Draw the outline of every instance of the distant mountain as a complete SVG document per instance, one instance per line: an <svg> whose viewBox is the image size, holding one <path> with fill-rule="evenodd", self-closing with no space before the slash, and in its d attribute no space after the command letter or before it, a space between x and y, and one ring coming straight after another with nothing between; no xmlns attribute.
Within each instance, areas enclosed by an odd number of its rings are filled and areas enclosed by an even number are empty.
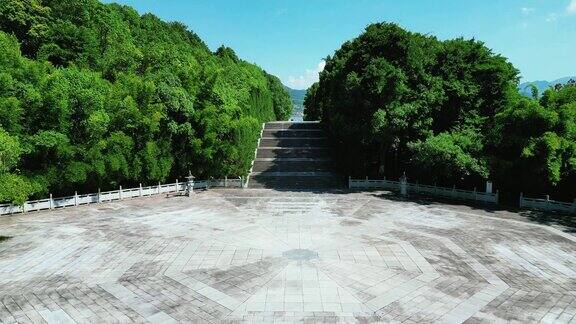
<svg viewBox="0 0 576 324"><path fill-rule="evenodd" d="M520 93L526 96L531 97L532 95L530 85L533 84L538 88L540 95L546 90L550 87L553 87L558 84L565 84L571 80L576 80L576 75L571 77L566 77L562 78L552 81L540 81L526 82L519 85Z"/></svg>
<svg viewBox="0 0 576 324"><path fill-rule="evenodd" d="M303 116L304 106L304 100L307 90L298 90L290 88L291 87L284 86L285 88L289 93L293 103L294 107L293 115L292 119L297 120L302 120Z"/></svg>
<svg viewBox="0 0 576 324"><path fill-rule="evenodd" d="M307 90L300 90L292 89L289 87L285 86L285 89L289 92L293 102L295 103L293 104L303 105L304 100Z"/></svg>

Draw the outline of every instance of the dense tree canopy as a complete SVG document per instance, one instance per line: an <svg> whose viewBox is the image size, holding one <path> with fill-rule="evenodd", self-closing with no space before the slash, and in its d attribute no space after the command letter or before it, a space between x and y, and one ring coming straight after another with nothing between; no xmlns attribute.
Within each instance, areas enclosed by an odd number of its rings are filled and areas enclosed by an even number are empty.
<svg viewBox="0 0 576 324"><path fill-rule="evenodd" d="M335 143L338 158L343 169L347 174L396 177L405 172L414 180L449 185L479 186L487 179L494 179L502 189L541 193L545 190L564 192L564 196L576 195L576 187L567 183L574 180L575 139L574 134L576 107L575 86L548 90L539 102L522 97L517 93L518 72L504 57L495 54L482 43L475 40L458 39L441 41L431 36L408 32L394 24L381 23L369 26L361 36L346 43L326 60L326 67L320 76L320 81L309 89L305 102L307 119L321 119Z"/></svg>
<svg viewBox="0 0 576 324"><path fill-rule="evenodd" d="M213 54L200 39L180 23L165 23L149 13L141 17L130 7L113 4L104 5L95 0L6 0L0 2L0 128L0 201L20 202L52 192L56 194L112 188L120 184L155 183L191 173L201 177L236 176L245 174L249 167L262 122L285 119L292 113L290 99L279 80L253 65L239 59L231 48L222 47Z"/></svg>
<svg viewBox="0 0 576 324"><path fill-rule="evenodd" d="M492 170L495 179L500 179L504 187L516 187L526 192L552 193L567 200L572 199L576 196L576 83L572 82L564 86L559 85L544 92L543 96L539 101L522 97L518 97L513 104L497 114L494 130L489 139L489 147L488 154L493 165Z"/></svg>

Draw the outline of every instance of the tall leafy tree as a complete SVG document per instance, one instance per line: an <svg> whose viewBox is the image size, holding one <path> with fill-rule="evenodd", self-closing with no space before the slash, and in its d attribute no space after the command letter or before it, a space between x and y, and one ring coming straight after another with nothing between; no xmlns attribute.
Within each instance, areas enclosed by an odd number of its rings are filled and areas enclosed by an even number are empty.
<svg viewBox="0 0 576 324"><path fill-rule="evenodd" d="M479 41L460 39L440 41L434 37L407 31L394 24L382 23L370 25L362 35L346 43L329 58L319 83L310 89L306 97L306 118L321 118L340 151L338 155L347 172L354 174L397 177L406 171L409 176L426 181L436 181L440 183L478 183L490 176L485 155L486 130L490 129L495 113L507 107L510 101L508 94L517 81L517 70L504 58L493 53Z"/></svg>

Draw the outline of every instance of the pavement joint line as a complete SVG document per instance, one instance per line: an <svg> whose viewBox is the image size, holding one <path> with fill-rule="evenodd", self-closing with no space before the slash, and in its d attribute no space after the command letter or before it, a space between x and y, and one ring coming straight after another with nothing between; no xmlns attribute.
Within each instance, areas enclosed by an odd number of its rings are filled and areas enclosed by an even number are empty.
<svg viewBox="0 0 576 324"><path fill-rule="evenodd" d="M536 227L547 230L563 237L576 243L576 236L565 232L559 229L552 227L548 225L532 223L532 222L513 219L508 219L500 217L488 215L480 215L476 213L466 212L462 211L458 211L455 213L470 216L478 217L478 216L487 218L499 221L509 222L519 224L523 224L529 226ZM456 211L448 209L442 208L437 208L437 210L454 212Z"/></svg>

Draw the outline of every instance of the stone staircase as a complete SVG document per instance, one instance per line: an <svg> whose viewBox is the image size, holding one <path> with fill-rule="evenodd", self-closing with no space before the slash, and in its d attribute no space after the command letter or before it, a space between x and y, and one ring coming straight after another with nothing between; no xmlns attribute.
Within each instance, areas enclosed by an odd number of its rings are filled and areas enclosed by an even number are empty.
<svg viewBox="0 0 576 324"><path fill-rule="evenodd" d="M319 189L342 188L344 184L343 179L333 171L329 143L318 122L272 122L266 124L259 145L249 183L250 188L301 189Z"/></svg>

